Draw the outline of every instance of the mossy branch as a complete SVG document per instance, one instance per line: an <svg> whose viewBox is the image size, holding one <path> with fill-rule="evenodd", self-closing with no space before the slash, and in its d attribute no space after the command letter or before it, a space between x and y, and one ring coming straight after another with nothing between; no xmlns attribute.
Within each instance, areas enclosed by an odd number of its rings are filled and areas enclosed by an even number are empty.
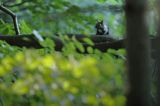
<svg viewBox="0 0 160 106"><path fill-rule="evenodd" d="M16 14L14 13L10 10L2 5L0 5L0 10L9 15L12 17L14 26L15 33L16 35L20 35L19 25L18 22Z"/></svg>

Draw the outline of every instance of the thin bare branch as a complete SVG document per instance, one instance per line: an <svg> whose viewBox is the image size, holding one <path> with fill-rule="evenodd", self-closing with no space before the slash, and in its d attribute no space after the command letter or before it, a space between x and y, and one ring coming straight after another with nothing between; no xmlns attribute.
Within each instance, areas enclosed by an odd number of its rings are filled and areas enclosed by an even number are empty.
<svg viewBox="0 0 160 106"><path fill-rule="evenodd" d="M16 14L14 13L10 10L2 5L0 5L0 10L7 14L11 16L13 20L14 28L16 35L20 35L19 25L18 22Z"/></svg>

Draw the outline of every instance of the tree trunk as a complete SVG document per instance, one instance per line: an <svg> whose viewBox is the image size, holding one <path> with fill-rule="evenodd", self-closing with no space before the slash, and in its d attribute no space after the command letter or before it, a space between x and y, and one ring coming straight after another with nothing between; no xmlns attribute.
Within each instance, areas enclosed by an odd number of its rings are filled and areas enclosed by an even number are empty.
<svg viewBox="0 0 160 106"><path fill-rule="evenodd" d="M150 106L150 87L151 77L150 62L149 64L150 58L150 54L149 37L147 31L145 19L145 15L146 5L147 4L146 0L126 0L126 5L125 9L126 11L126 15L127 35L127 49L128 63L129 85L129 91L127 97L127 106Z"/></svg>
<svg viewBox="0 0 160 106"><path fill-rule="evenodd" d="M160 51L159 47L160 43L160 34L159 36L160 32L160 6L159 8L160 1L158 0L156 0L156 7L157 11L158 15L157 13L158 17L158 26L157 31L159 40L158 38L157 41L158 42L157 45L156 50L155 48L156 54L155 62L156 60L155 64L156 63L155 67L156 65L154 72L156 72L152 75L157 78L156 79L156 81L155 79L156 83L157 90L156 94L157 92L156 96L156 100L157 104L156 106L160 106L160 53L159 55Z"/></svg>

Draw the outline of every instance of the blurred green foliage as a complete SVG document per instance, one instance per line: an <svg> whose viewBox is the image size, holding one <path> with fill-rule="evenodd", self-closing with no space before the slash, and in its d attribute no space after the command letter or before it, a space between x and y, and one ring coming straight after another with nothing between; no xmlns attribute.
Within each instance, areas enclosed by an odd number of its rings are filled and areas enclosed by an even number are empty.
<svg viewBox="0 0 160 106"><path fill-rule="evenodd" d="M95 24L97 19L104 19L107 24L110 28L110 33L115 37L121 37L125 34L125 30L124 15L122 8L124 0L93 0L89 1L85 0L36 0L2 0L2 3L7 7L17 14L19 21L25 22L25 26L27 25L31 30L35 29L39 31L42 35L47 36L53 36L54 33L83 33L94 34L96 33L95 28ZM1 18L7 22L11 23L11 19L2 12ZM22 24L21 26L23 30L24 29ZM13 33L9 32L7 33L11 34ZM6 33L1 33L4 34Z"/></svg>
<svg viewBox="0 0 160 106"><path fill-rule="evenodd" d="M125 96L126 88L125 83L127 82L125 64L125 49L116 50L110 49L104 53L103 53L98 50L88 46L87 51L91 54L83 54L85 51L84 47L73 36L71 40L66 36L60 36L65 45L62 50L62 52L56 52L54 42L48 38L39 43L45 48L36 50L32 49L20 48L11 46L4 42L0 41L0 106L72 106L124 106L126 100ZM73 33L77 34L81 33L90 34L95 34L95 24L97 19L104 19L110 29L111 35L118 38L125 34L125 20L123 8L124 0L0 0L4 5L17 14L19 21L20 29L22 34L28 34L32 33L32 30L37 30L44 36L52 36L56 33L66 34L67 33ZM15 35L13 28L12 21L10 17L2 12L0 12L0 34L4 34ZM92 41L87 38L83 41L92 46L94 45ZM80 53L76 53L78 48Z"/></svg>
<svg viewBox="0 0 160 106"><path fill-rule="evenodd" d="M19 19L20 23L25 23L25 28L27 25L30 29L34 29L39 31L42 35L47 36L53 36L54 33L81 33L96 34L95 27L94 27L97 19L102 19L106 22L110 29L110 33L113 37L118 38L124 37L125 33L125 14L123 9L124 5L124 0L89 0L91 1L83 0L31 0L1 0L1 4L3 4L10 9L16 13ZM158 17L158 16L155 10L156 6L155 5L155 0L151 0L153 1L149 1L149 4L147 16L147 20L149 31L150 34L155 35L156 33L156 25ZM8 27L6 24L5 28L2 28L0 22L0 32L3 34L13 34L13 28L9 25ZM10 18L2 12L0 10L0 18L1 18L6 22L12 23L11 22L11 18ZM23 25L21 25L22 29L22 33L32 32L30 30L24 31ZM9 27L10 31L3 31L8 29Z"/></svg>
<svg viewBox="0 0 160 106"><path fill-rule="evenodd" d="M95 54L85 55L76 52L72 49L68 50L74 54L62 55L67 53L64 52L60 53L56 52L52 52L48 53L45 49L36 50L32 50L20 49L16 47L12 47L5 43L1 41L1 50L0 69L0 101L1 105L8 106L14 106L12 105L21 106L61 106L80 106L84 105L88 106L124 106L126 98L124 97L125 91L125 83L126 79L125 70L125 58L121 58L126 55L124 50L116 50L109 49L107 53L102 53L98 50L94 50ZM47 40L43 42L51 42ZM119 58L115 57L117 54Z"/></svg>
<svg viewBox="0 0 160 106"><path fill-rule="evenodd" d="M95 34L95 24L97 19L102 19L106 22L110 29L110 33L112 37L119 38L124 37L125 33L125 16L123 8L124 4L124 0L1 0L0 4L2 4L17 14L20 28L22 34L28 34L32 33L32 30L36 30L44 36L52 36L56 33L62 33L61 39L65 45L62 50L62 52L56 52L54 42L48 38L39 43L45 48L36 50L32 49L20 48L11 46L4 42L0 41L0 106L124 106L126 99L125 95L127 87L126 86L127 79L126 75L125 58L126 54L124 49L116 50L110 49L104 53L103 53L98 50L88 46L87 51L91 54L83 54L85 50L81 43L74 38L70 39L66 36L62 36L67 33L81 34ZM5 35L15 35L11 18L0 10L0 34ZM156 34L156 12L152 10L155 9L154 0L149 2L149 12L147 17L149 30L150 34ZM94 45L92 41L87 38L83 41L92 46ZM77 48L78 50L81 53L77 53Z"/></svg>

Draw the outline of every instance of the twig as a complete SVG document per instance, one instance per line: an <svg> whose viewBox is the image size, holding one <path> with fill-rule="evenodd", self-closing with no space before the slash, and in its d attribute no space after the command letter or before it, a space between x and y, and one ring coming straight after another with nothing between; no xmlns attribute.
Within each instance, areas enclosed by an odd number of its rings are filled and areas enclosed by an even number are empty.
<svg viewBox="0 0 160 106"><path fill-rule="evenodd" d="M22 1L19 3L9 5L8 2L4 2L3 5L3 6L8 7L14 7L22 5L27 2L29 1L25 0L23 1Z"/></svg>
<svg viewBox="0 0 160 106"><path fill-rule="evenodd" d="M2 5L0 5L0 10L1 10L5 13L11 16L13 20L14 28L16 35L20 35L20 32L17 18L16 14L15 14L10 10Z"/></svg>

